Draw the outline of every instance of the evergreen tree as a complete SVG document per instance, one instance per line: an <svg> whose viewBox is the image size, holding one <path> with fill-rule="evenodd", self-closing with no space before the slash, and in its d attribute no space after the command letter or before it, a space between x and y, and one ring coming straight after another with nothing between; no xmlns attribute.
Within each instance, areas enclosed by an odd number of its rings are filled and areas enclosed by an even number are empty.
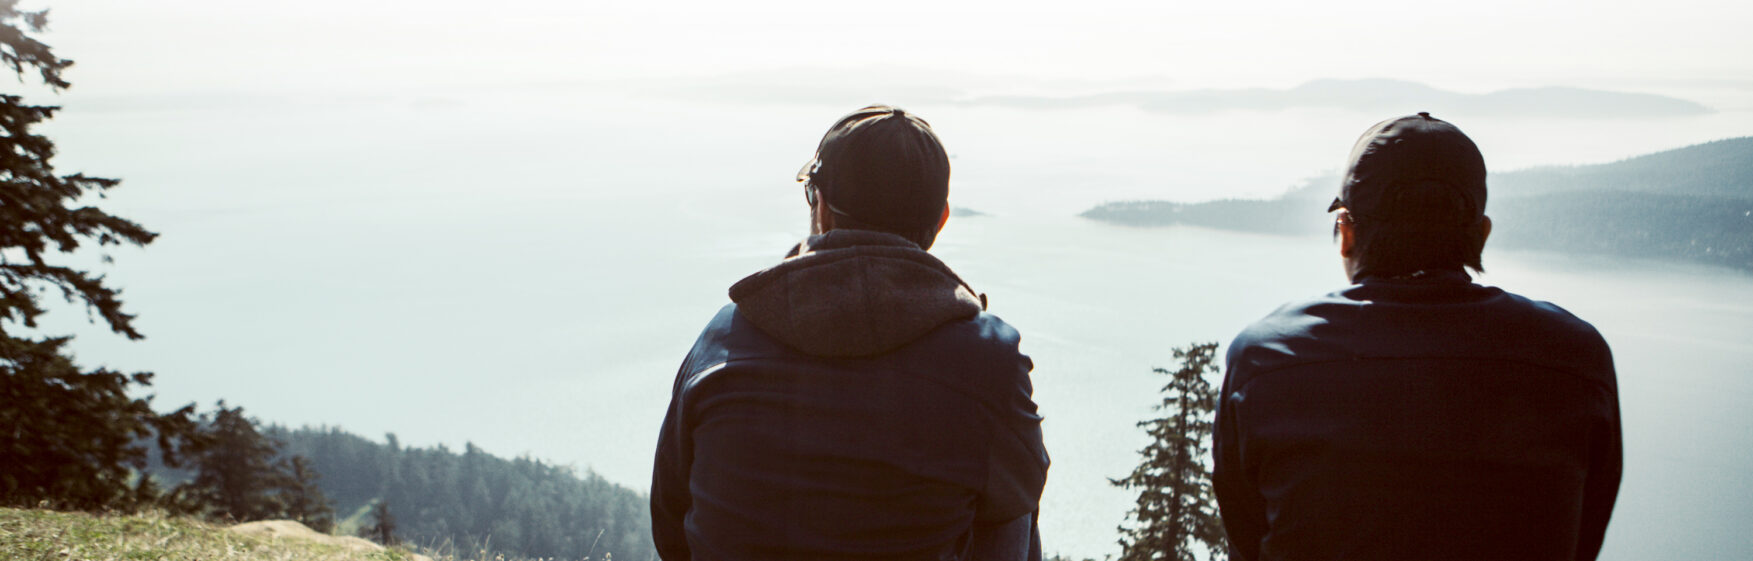
<svg viewBox="0 0 1753 561"><path fill-rule="evenodd" d="M153 475L146 471L141 471L136 473L138 478L132 491L131 498L125 506L127 510L135 510L149 506L158 505L165 498L161 489Z"/></svg>
<svg viewBox="0 0 1753 561"><path fill-rule="evenodd" d="M328 533L334 528L334 512L329 500L320 489L317 482L322 477L312 466L311 460L303 456L293 456L288 460L284 460L281 464L280 496L287 518L297 521L319 532Z"/></svg>
<svg viewBox="0 0 1753 561"><path fill-rule="evenodd" d="M218 518L241 522L277 517L287 510L278 493L285 478L276 461L280 447L279 443L261 435L239 407L227 408L222 400L211 416L204 415L200 438L195 441L191 449L191 459L196 472L194 479L178 488L178 496L199 510Z"/></svg>
<svg viewBox="0 0 1753 561"><path fill-rule="evenodd" d="M89 509L132 506L145 489L130 489L132 472L145 469L147 456L141 441L156 438L169 465L178 465L179 440L193 427L192 405L164 415L150 408L150 397L132 397L130 392L150 385L150 373L125 374L105 369L82 371L64 350L69 337L32 337L27 334L47 310L40 301L52 287L69 303L83 304L92 317L101 318L111 330L130 339L142 339L119 300L120 291L106 283L104 277L54 262L89 244L101 248L125 244L144 246L158 235L130 221L91 206L88 196L102 197L119 181L80 174L61 175L53 168L54 142L30 129L53 116L59 107L27 104L21 95L0 94L0 428L0 504L33 506L44 501L56 506ZM72 86L61 73L73 64L33 37L48 25L47 11L20 11L15 0L0 0L0 63L11 69L24 84L27 71L54 93Z"/></svg>
<svg viewBox="0 0 1753 561"><path fill-rule="evenodd" d="M1152 442L1140 452L1142 461L1128 477L1111 481L1115 486L1140 490L1135 507L1129 514L1135 524L1120 527L1122 554L1119 561L1195 561L1195 548L1202 545L1211 561L1227 559L1227 540L1218 514L1206 460L1218 394L1204 376L1218 372L1213 362L1217 343L1203 343L1173 350L1181 368L1173 372L1157 367L1154 372L1172 377L1163 388L1164 400L1155 408L1162 416L1137 423L1152 437Z"/></svg>
<svg viewBox="0 0 1753 561"><path fill-rule="evenodd" d="M359 533L361 537L365 537L386 546L394 545L399 541L396 537L397 526L395 516L389 509L389 504L387 500L377 501L371 512L372 524L361 527Z"/></svg>

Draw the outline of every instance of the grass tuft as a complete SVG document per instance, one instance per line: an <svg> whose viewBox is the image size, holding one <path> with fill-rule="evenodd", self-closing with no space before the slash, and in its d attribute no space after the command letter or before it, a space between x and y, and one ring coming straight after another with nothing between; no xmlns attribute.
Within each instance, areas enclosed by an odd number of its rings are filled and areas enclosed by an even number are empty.
<svg viewBox="0 0 1753 561"><path fill-rule="evenodd" d="M0 508L0 559L27 561L149 561L172 560L231 561L411 561L417 557L404 550L393 548L374 551L364 551L323 543L237 534L222 526L152 511L133 514L96 514L29 509Z"/></svg>

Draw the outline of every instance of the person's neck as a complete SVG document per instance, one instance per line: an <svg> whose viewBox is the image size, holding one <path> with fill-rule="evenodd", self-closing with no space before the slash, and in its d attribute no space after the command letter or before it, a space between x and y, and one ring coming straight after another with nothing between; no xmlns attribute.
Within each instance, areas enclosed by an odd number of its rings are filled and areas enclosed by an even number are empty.
<svg viewBox="0 0 1753 561"><path fill-rule="evenodd" d="M1470 279L1463 268L1457 267L1453 268L1431 267L1411 271L1395 273L1384 273L1368 271L1361 271L1353 277L1353 283L1361 283L1367 280L1407 281L1423 281L1441 279Z"/></svg>

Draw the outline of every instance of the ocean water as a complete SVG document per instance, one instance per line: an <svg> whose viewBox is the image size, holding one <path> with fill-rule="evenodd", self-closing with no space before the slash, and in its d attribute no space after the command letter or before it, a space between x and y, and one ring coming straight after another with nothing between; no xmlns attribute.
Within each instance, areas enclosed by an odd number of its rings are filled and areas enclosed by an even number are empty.
<svg viewBox="0 0 1753 561"><path fill-rule="evenodd" d="M165 234L147 250L115 250L116 264L98 267L119 285L148 340L130 343L89 325L76 308L55 313L47 328L74 334L82 365L156 371L160 405L226 400L269 422L336 425L372 437L394 431L408 445L475 443L490 452L573 464L634 488L646 487L655 436L680 359L735 280L773 263L806 232L803 197L791 177L831 120L868 99L830 107L701 102L567 90L328 98L241 98L229 103L135 105L77 98L48 130L59 142L63 170L124 177L125 184L102 205ZM987 214L951 220L935 250L1024 334L1054 463L1042 509L1047 550L1095 558L1110 553L1132 497L1106 482L1129 472L1146 440L1133 423L1149 416L1173 348L1197 341L1222 341L1283 302L1337 289L1345 283L1332 241L1183 228L1133 229L1080 220L1075 213L1106 200L1141 198L1184 200L1270 196L1339 165L1354 135L1382 116L1325 111L1167 117L1119 107L1050 111L920 106L955 155L952 202ZM1626 476L1604 559L1753 557L1742 527L1753 518L1753 416L1741 406L1753 398L1753 274L1687 265L1488 249L1482 282L1562 305L1601 329L1616 353L1626 431ZM1497 167L1599 162L1753 131L1753 117L1744 111L1668 121L1462 121Z"/></svg>

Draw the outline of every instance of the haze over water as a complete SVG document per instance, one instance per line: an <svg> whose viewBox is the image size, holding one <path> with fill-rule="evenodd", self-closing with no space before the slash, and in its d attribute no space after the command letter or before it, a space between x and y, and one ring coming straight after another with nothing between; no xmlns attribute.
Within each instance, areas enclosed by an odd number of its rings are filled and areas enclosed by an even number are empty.
<svg viewBox="0 0 1753 561"><path fill-rule="evenodd" d="M1661 63L1621 57L1643 73L1616 78L1612 62L1581 61L1544 75L1534 63L1502 57L1503 74L1454 61L1394 71L1326 66L1335 76L1417 79L1464 93L1536 85L1616 86L1699 101L1717 112L1698 116L1601 119L1475 115L1422 105L1363 111L1323 108L1171 114L1125 105L1029 109L967 102L987 93L1071 95L1120 89L1287 88L1312 78L1278 66L1250 75L1176 51L1206 82L1169 77L1173 70L1099 75L1031 75L1023 64L996 61L969 72L922 70L899 60L866 57L824 81L791 66L823 63L808 56L705 72L699 64L664 73L665 55L618 50L659 68L639 72L583 56L580 71L568 59L439 65L462 38L427 51L391 45L312 45L311 56L336 62L330 79L319 64L263 46L224 42L295 33L268 21L234 19L241 7L172 2L173 14L212 11L210 27L156 20L171 37L212 37L214 73L191 71L200 58L133 34L122 15L145 16L121 2L61 6L53 44L78 60L62 114L44 131L58 142L60 169L125 179L104 207L165 234L145 251L121 250L108 271L149 339L131 343L85 324L77 309L56 312L47 331L74 332L82 365L156 371L160 407L225 399L269 423L334 425L375 438L392 431L407 445L475 443L490 452L575 464L633 488L646 488L655 436L676 366L733 281L773 263L806 232L803 198L792 177L834 118L867 102L894 102L931 120L953 155L952 203L988 214L952 219L935 250L1024 334L1054 462L1042 511L1048 550L1094 558L1110 552L1131 497L1106 482L1129 471L1144 440L1132 423L1149 416L1172 348L1196 341L1222 341L1283 302L1340 288L1345 283L1331 241L1176 228L1131 229L1084 221L1074 215L1106 200L1269 197L1340 166L1355 136L1378 119L1427 110L1456 122L1478 141L1492 170L1600 162L1753 132L1753 87L1700 70L1743 63L1697 60L1667 76ZM1557 303L1598 326L1615 350L1626 430L1626 476L1603 559L1750 558L1743 526L1753 518L1753 417L1741 406L1752 398L1753 275L1677 264L1504 251L1487 246L1485 283ZM437 10L370 29L388 38L451 33L469 23ZM519 45L518 32L554 27L498 21L490 35ZM330 19L294 13L291 20L334 34ZM1076 67L1048 53L1042 68Z"/></svg>
<svg viewBox="0 0 1753 561"><path fill-rule="evenodd" d="M223 398L270 422L335 425L373 437L389 431L413 445L474 443L492 452L572 463L638 489L647 486L651 452L676 365L735 280L775 262L805 231L800 188L789 179L838 110L624 99L616 112L582 111L576 95L517 95L427 108L384 101L272 111L215 108L69 113L56 125L68 168L126 176L110 205L166 234L145 251L123 251L111 268L150 339L136 344L75 324L82 361L157 372L161 406ZM1180 228L1134 229L1089 222L1073 214L1105 199L1132 197L1196 200L1234 191L1262 197L1331 167L1297 167L1300 160L1339 162L1355 131L1311 138L1339 123L1366 127L1375 116L1292 111L1271 115L1275 132L1221 125L1267 117L1179 118L1118 109L1032 111L914 107L935 123L956 157L952 202L990 214L952 219L934 251L993 301L990 310L1018 326L1037 365L1036 381L1054 465L1042 513L1049 550L1094 557L1109 552L1131 497L1105 482L1128 472L1145 440L1132 423L1149 415L1172 347L1195 341L1221 341L1283 302L1336 289L1344 283L1331 241ZM1739 272L1679 265L1487 250L1485 283L1556 302L1598 325L1616 350L1627 433L1627 476L1605 555L1613 559L1747 550L1734 525L1753 516L1745 478L1753 419L1738 405L1753 394L1750 380L1753 278ZM1493 138L1553 134L1557 125L1463 122L1493 157ZM1709 131L1747 125L1744 113L1698 118ZM1646 123L1619 124L1626 144L1640 145ZM1270 145L1264 156L1223 151L1222 146ZM1155 158L1146 146L1188 144Z"/></svg>

